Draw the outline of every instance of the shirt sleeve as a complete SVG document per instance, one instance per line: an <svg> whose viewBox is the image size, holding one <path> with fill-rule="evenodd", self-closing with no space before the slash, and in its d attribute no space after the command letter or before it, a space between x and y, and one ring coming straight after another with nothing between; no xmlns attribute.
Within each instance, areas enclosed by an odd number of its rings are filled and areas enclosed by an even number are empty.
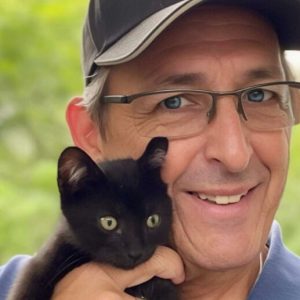
<svg viewBox="0 0 300 300"><path fill-rule="evenodd" d="M8 261L9 262L2 266L0 266L0 298L1 300L5 300L8 294L8 292L16 277L18 273L25 264L29 261L30 257L31 256L20 255L14 257Z"/></svg>

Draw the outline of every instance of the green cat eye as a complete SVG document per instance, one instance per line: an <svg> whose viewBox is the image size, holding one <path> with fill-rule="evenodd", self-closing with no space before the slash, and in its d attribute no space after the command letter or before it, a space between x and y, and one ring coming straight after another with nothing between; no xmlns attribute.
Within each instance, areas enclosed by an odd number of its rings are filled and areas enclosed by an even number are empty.
<svg viewBox="0 0 300 300"><path fill-rule="evenodd" d="M99 225L104 229L108 231L112 231L112 230L116 229L116 228L118 224L117 220L114 217L110 216L104 216L106 217L101 217L99 220Z"/></svg>
<svg viewBox="0 0 300 300"><path fill-rule="evenodd" d="M159 215L158 214L154 214L150 216L149 216L146 221L147 226L150 228L155 228L159 226L161 222L161 219Z"/></svg>

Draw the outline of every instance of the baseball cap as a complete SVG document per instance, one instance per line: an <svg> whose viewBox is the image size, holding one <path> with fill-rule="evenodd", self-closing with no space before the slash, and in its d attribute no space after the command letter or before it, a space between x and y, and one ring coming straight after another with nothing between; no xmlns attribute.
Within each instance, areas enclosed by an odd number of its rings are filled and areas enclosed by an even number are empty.
<svg viewBox="0 0 300 300"><path fill-rule="evenodd" d="M192 8L197 5L210 4L237 5L255 10L269 19L277 32L281 46L283 50L300 50L300 12L300 0L200 0L90 0L88 12L84 26L83 35L83 68L87 84L89 81L89 77L92 76L97 66L113 65L123 63L132 59L138 55L168 26L180 16Z"/></svg>

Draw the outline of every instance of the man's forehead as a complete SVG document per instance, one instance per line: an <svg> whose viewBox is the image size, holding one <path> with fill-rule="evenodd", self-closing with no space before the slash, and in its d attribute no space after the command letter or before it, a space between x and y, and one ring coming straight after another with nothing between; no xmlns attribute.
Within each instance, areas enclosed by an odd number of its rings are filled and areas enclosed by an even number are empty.
<svg viewBox="0 0 300 300"><path fill-rule="evenodd" d="M144 79L145 84L163 83L170 82L182 85L188 82L199 82L199 78L204 82L208 75L208 67L212 64L222 64L227 70L232 68L230 62L234 56L239 65L240 77L245 76L247 81L253 78L251 74L255 74L255 78L279 78L281 73L280 53L277 36L269 22L255 12L243 8L206 5L208 6L201 6L186 14L176 21L167 29L142 53L130 62L114 67L126 70L124 74L130 69L134 72L130 73ZM264 75L257 76L258 70L261 75L263 70ZM253 57L255 57L255 64L253 65ZM272 74L266 77L265 73ZM252 58L248 62L250 54Z"/></svg>
<svg viewBox="0 0 300 300"><path fill-rule="evenodd" d="M221 47L223 51L228 45L228 51L232 51L231 46L240 49L248 47L246 43L254 43L261 44L262 49L264 46L274 53L278 53L279 49L277 36L269 22L255 12L244 8L211 5L197 7L176 21L167 29L138 57L134 60L141 61L159 59L166 60L171 57L171 53L180 52L189 47L189 51L197 50L199 54L201 53L205 54L207 50L213 47L217 50Z"/></svg>
<svg viewBox="0 0 300 300"><path fill-rule="evenodd" d="M190 34L196 34L200 36L208 38L212 35L217 39L219 34L221 40L225 34L239 34L240 30L243 30L243 35L248 38L251 38L251 35L255 34L255 38L258 38L260 34L263 38L264 34L268 35L272 34L276 40L277 36L270 22L264 17L255 11L248 9L236 6L210 5L203 5L194 8L183 16L174 22L157 40L169 38L173 38L173 35L179 34L183 34L183 36Z"/></svg>

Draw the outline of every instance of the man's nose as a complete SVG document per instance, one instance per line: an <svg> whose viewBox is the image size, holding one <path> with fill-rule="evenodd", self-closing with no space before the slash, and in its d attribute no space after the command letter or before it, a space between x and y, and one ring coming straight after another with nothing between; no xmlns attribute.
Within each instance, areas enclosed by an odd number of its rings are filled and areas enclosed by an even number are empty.
<svg viewBox="0 0 300 300"><path fill-rule="evenodd" d="M214 160L220 162L226 167L228 171L235 172L239 172L245 169L248 165L253 151L250 142L250 131L243 125L243 121L237 109L237 100L235 96L221 96L216 102L216 109L213 117L208 124L206 130L207 136L205 152L206 158L209 160Z"/></svg>

